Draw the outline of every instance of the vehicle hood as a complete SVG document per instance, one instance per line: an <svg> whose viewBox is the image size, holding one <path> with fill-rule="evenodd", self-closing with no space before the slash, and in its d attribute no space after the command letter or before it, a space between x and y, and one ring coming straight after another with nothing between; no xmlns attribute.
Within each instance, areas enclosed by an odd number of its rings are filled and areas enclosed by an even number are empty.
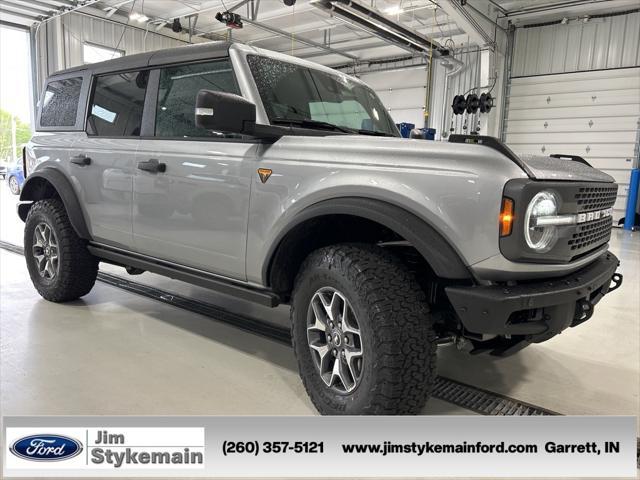
<svg viewBox="0 0 640 480"><path fill-rule="evenodd" d="M520 160L522 161L529 171L525 172L532 178L538 180L580 181L613 183L615 181L613 177L597 169L582 163L569 159L531 155L519 155Z"/></svg>

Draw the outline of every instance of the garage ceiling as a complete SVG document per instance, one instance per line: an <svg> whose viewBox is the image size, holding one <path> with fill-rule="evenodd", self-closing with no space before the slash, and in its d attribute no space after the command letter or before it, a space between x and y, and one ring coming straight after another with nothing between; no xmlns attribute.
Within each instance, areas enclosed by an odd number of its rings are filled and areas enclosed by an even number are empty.
<svg viewBox="0 0 640 480"><path fill-rule="evenodd" d="M0 0L0 21L20 25L32 25L64 11L77 10L100 15L139 27L168 32L174 18L179 18L185 31L191 25L191 42L231 38L235 40L333 65L378 59L405 57L414 53L336 16L318 6L319 0L298 0L292 8L279 0ZM564 18L606 13L637 7L637 0L543 0L532 2L525 0L469 0L467 9L478 19L485 15L485 22L499 18L521 25ZM360 0L363 4L373 7L389 18L447 47L474 46L479 38L468 31L468 24L456 24L455 17L449 15L456 0ZM215 19L216 13L232 9L243 17L244 29L230 29Z"/></svg>

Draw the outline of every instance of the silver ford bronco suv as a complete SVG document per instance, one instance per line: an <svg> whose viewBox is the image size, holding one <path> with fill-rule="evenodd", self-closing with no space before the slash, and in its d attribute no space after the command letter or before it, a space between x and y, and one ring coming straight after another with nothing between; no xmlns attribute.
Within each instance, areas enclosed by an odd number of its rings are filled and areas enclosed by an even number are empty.
<svg viewBox="0 0 640 480"><path fill-rule="evenodd" d="M24 152L26 179L17 212L24 223L25 258L34 287L47 301L66 302L88 294L93 287L100 261L123 266L131 273L153 272L271 307L290 303L292 340L302 380L314 405L322 414L414 414L421 410L436 379L436 346L453 340L472 353L510 354L587 321L601 297L621 285L617 259L608 249L617 186L612 178L575 156L519 157L497 139L478 135L451 135L448 142L403 139L377 95L357 78L296 58L243 45L220 42L139 54L66 70L48 77L39 103L36 132Z"/></svg>

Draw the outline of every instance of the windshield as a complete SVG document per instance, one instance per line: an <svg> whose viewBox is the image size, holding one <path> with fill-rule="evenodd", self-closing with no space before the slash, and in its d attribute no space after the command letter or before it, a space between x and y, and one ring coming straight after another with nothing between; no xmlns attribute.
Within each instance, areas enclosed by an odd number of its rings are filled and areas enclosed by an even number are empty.
<svg viewBox="0 0 640 480"><path fill-rule="evenodd" d="M398 136L397 129L383 105L371 89L338 73L330 74L303 66L255 55L249 55L247 59L265 109L271 123L279 123L308 121L303 126L314 129L313 122L322 122L345 128L358 133L376 132L382 134Z"/></svg>

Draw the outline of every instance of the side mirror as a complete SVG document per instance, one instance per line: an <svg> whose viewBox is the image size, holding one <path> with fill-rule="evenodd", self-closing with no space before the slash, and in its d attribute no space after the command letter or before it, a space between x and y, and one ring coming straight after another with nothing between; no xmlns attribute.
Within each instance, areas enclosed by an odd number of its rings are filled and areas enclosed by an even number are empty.
<svg viewBox="0 0 640 480"><path fill-rule="evenodd" d="M203 89L199 91L196 99L195 114L195 125L201 128L227 133L251 134L255 128L256 114L256 108L254 104L240 96L234 94Z"/></svg>

